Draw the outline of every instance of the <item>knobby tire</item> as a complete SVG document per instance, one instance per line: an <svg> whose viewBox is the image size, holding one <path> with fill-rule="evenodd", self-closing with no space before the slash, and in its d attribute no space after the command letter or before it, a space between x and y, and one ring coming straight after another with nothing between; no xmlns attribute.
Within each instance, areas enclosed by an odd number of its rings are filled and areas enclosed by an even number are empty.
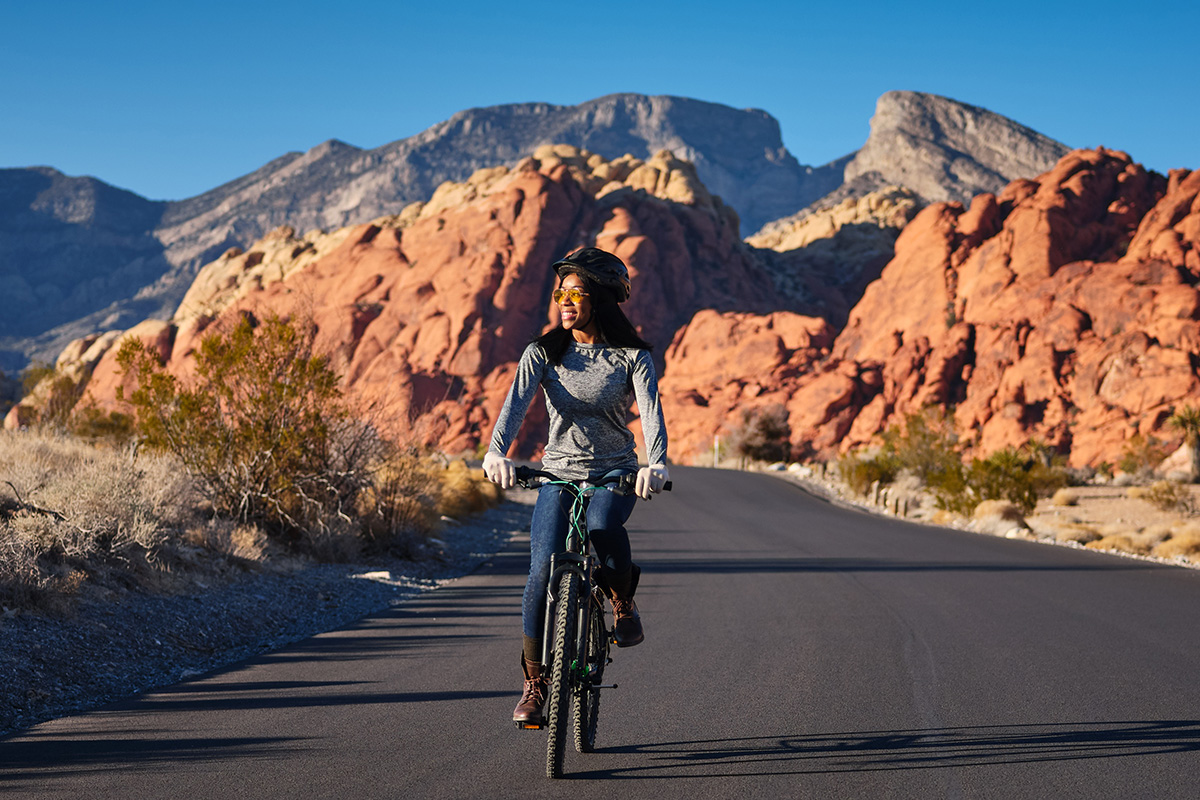
<svg viewBox="0 0 1200 800"><path fill-rule="evenodd" d="M600 699L600 690L594 687L601 683L608 654L608 636L605 626L603 607L598 599L591 597L587 603L588 624L584 635L586 640L582 642L581 651L587 673L586 680L580 682L574 692L574 741L576 752L587 753L594 751L598 720Z"/></svg>
<svg viewBox="0 0 1200 800"><path fill-rule="evenodd" d="M567 730L569 725L572 694L572 665L577 659L577 644L576 635L580 587L580 575L569 571L563 573L558 585L553 659L551 670L548 704L548 734L546 772L549 778L558 778L562 776L565 755Z"/></svg>

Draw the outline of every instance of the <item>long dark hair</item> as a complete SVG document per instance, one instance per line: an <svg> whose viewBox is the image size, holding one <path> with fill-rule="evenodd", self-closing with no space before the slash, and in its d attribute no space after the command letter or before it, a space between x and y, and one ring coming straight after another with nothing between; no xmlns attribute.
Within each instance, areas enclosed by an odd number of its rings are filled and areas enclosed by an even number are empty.
<svg viewBox="0 0 1200 800"><path fill-rule="evenodd" d="M575 273L581 278L592 302L592 313L597 325L600 341L611 346L651 350L654 346L640 337L636 329L621 309L612 291L593 282L586 275ZM572 333L560 325L537 338L535 342L542 347L551 363L560 365L563 357L574 340Z"/></svg>

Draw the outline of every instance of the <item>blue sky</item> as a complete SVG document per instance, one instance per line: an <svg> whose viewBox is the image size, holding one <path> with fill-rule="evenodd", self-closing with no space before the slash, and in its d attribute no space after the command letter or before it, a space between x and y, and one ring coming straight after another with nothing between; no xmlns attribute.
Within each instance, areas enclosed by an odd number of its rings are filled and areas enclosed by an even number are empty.
<svg viewBox="0 0 1200 800"><path fill-rule="evenodd" d="M335 137L366 149L415 134L465 108L528 101L574 104L614 92L676 95L767 111L780 121L784 143L803 164L822 164L862 146L877 96L893 88L932 92L996 111L1072 146L1121 148L1152 169L1200 168L1200 64L1195 47L1200 5L1192 2L1095 3L1009 2L1001 8L963 3L652 2L374 2L339 4L308 2L24 2L4 0L0 14L0 167L50 165L70 175L90 175L155 199L187 198L251 171L273 158Z"/></svg>

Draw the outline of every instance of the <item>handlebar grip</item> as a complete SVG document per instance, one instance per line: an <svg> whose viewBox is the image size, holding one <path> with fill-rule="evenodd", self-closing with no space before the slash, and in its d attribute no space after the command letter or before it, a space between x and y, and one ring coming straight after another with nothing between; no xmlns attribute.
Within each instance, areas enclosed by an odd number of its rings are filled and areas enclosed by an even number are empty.
<svg viewBox="0 0 1200 800"><path fill-rule="evenodd" d="M663 491L671 491L673 482L668 480L664 483L663 487Z"/></svg>

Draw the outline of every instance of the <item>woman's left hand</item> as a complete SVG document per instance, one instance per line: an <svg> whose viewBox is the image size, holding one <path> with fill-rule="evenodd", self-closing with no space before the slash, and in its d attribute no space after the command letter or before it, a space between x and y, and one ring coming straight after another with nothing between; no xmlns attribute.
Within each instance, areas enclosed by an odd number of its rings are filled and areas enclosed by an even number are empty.
<svg viewBox="0 0 1200 800"><path fill-rule="evenodd" d="M640 469L637 475L635 486L635 492L637 496L645 500L650 500L651 494L661 492L665 484L669 479L669 474L666 466L662 464L655 464Z"/></svg>

